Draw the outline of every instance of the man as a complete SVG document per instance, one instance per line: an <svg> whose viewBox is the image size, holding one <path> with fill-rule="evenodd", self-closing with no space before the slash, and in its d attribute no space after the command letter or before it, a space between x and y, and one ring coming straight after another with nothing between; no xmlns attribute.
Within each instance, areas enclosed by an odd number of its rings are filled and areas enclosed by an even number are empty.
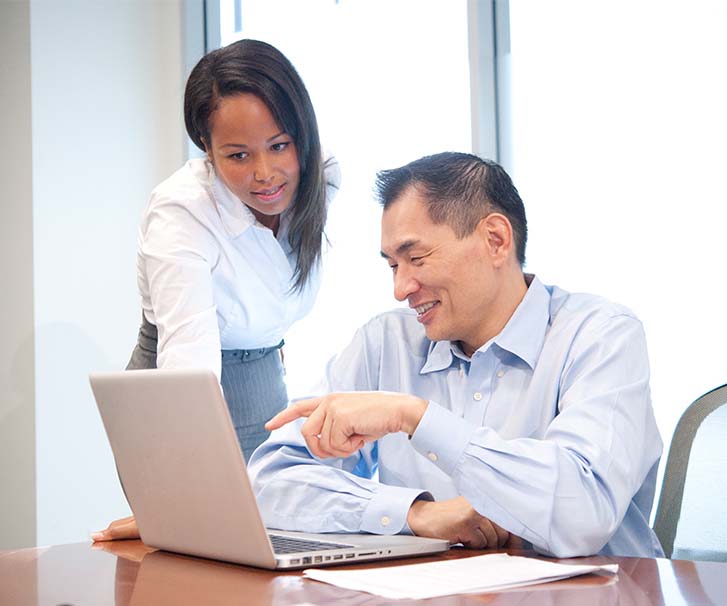
<svg viewBox="0 0 727 606"><path fill-rule="evenodd" d="M663 553L648 523L662 444L650 405L648 360L642 324L628 309L591 295L571 294L523 273L527 228L523 204L507 173L498 165L468 154L446 153L420 159L404 167L380 173L377 186L383 208L381 253L393 270L395 297L410 306L377 316L358 331L349 347L328 365L324 396L295 403L267 424L274 432L251 458L250 473L267 526L315 532L415 533L478 547L503 545L510 535L522 538L540 551L563 558L597 553L654 557Z"/></svg>

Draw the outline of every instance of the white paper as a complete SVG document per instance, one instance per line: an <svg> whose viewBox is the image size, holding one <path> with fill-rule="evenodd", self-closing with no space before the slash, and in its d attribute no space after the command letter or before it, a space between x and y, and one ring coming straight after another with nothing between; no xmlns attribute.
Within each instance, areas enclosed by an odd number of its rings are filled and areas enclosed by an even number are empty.
<svg viewBox="0 0 727 606"><path fill-rule="evenodd" d="M303 572L305 577L349 589L367 592L391 599L421 599L456 594L489 592L562 579L595 572L617 573L619 565L581 565L565 564L505 554L490 554L479 556L411 565L359 570L330 570L308 569Z"/></svg>

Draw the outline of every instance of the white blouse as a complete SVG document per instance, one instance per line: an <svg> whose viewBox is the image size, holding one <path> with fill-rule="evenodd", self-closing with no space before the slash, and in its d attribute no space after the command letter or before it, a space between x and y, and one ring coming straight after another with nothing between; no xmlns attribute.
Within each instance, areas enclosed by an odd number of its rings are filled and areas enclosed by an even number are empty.
<svg viewBox="0 0 727 606"><path fill-rule="evenodd" d="M138 234L137 279L145 318L158 327L157 364L159 368L209 368L221 377L221 349L257 349L278 344L290 326L310 311L320 285L319 267L314 268L305 287L300 292L291 290L297 257L287 241L291 208L283 211L277 236L257 221L252 213L216 176L213 168L205 157L191 160L156 188L143 215ZM334 158L326 169L328 204L333 199L340 183L340 171Z"/></svg>

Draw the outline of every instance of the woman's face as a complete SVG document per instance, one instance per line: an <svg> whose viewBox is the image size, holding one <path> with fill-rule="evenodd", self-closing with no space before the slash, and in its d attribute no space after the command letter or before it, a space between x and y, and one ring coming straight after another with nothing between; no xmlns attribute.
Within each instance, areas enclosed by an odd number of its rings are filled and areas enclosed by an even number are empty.
<svg viewBox="0 0 727 606"><path fill-rule="evenodd" d="M292 137L278 126L267 106L257 96L247 93L221 98L217 107L210 117L210 142L205 142L208 156L215 168L216 174L225 184L253 213L260 223L276 231L279 221L279 216L293 201L298 187L300 170L296 148Z"/></svg>

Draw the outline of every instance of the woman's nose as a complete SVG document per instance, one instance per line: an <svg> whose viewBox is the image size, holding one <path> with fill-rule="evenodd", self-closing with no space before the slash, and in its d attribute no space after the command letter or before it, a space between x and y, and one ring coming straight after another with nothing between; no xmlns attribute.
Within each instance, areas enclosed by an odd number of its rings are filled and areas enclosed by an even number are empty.
<svg viewBox="0 0 727 606"><path fill-rule="evenodd" d="M256 182L265 183L271 180L272 174L271 168L267 159L264 155L258 158L255 164L253 173L253 177Z"/></svg>

